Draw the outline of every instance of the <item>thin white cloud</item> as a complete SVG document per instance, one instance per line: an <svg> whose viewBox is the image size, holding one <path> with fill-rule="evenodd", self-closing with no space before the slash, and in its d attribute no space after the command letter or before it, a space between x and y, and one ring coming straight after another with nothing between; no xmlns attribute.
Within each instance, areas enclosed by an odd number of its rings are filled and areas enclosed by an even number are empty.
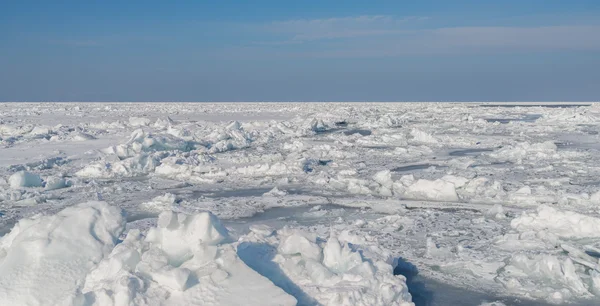
<svg viewBox="0 0 600 306"><path fill-rule="evenodd" d="M278 54L287 52L292 55L321 56L329 57L348 56L368 57L377 56L390 56L406 54L425 54L536 51L569 50L600 50L600 41L598 37L600 26L595 25L535 26L512 27L502 26L495 27L490 26L423 28L428 17L415 17L397 18L390 16L376 15L366 16L319 19L303 19L269 23L263 26L263 34L278 37L267 42L256 44L274 48L287 47L287 51L279 49Z"/></svg>
<svg viewBox="0 0 600 306"><path fill-rule="evenodd" d="M97 40L87 39L77 40L69 39L54 39L50 40L51 43L77 47L91 47L104 45L99 41Z"/></svg>
<svg viewBox="0 0 600 306"><path fill-rule="evenodd" d="M363 16L320 19L301 19L268 23L264 28L272 33L276 33L290 35L290 40L301 41L310 41L326 39L347 38L366 36L375 36L393 34L399 32L409 22L414 22L426 20L426 17L414 17L396 18L391 16L379 15L367 15Z"/></svg>

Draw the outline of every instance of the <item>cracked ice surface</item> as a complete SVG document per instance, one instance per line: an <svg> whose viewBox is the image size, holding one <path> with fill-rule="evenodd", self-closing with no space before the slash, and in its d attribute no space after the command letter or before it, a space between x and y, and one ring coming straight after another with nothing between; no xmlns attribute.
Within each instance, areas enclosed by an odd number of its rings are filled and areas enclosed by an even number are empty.
<svg viewBox="0 0 600 306"><path fill-rule="evenodd" d="M600 302L600 148L600 105L526 105L456 103L11 103L0 105L0 304L15 305L316 305L444 305L444 301L465 305L536 305L574 303L594 305Z"/></svg>

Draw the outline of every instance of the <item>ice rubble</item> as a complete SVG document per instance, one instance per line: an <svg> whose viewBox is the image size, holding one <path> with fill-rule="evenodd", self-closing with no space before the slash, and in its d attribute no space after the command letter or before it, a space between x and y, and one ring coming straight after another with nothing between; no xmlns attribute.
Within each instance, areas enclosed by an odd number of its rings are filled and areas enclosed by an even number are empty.
<svg viewBox="0 0 600 306"><path fill-rule="evenodd" d="M109 256L90 273L85 281L84 295L91 305L241 305L294 305L297 300L248 267L237 256L233 244L221 244L229 239L227 231L211 213L203 213L189 216L166 211L159 216L158 227L150 230L144 239L137 230L130 231L123 243L118 245Z"/></svg>
<svg viewBox="0 0 600 306"><path fill-rule="evenodd" d="M409 260L422 266L437 265L444 260L475 262L468 271L480 276L487 266L478 267L478 257L488 257L494 267L515 263L505 268L528 275L514 277L499 273L499 278L514 278L523 286L522 295L538 291L541 300L559 291L555 300L587 295L584 291L571 290L561 273L551 273L542 277L528 269L543 270L543 265L569 270L566 259L570 259L587 292L592 292L596 261L578 256L564 243L572 243L577 249L586 250L583 244L598 245L593 219L579 218L596 212L600 197L594 182L600 170L594 166L597 156L574 146L557 148L553 141L585 136L590 144L596 142L598 107L557 110L541 108L532 111L543 116L534 123L500 124L489 123L481 118L521 118L523 110L508 108L489 108L482 111L474 105L392 104L379 105L287 104L188 104L148 105L149 110L141 110L138 104L39 106L31 111L33 122L22 119L22 107L4 107L0 121L0 145L7 147L29 142L50 145L58 150L72 140L107 142L93 148L108 147L73 159L67 154L52 162L12 166L1 175L8 182L1 182L0 205L10 221L45 210L72 204L84 192L96 190L96 180L86 178L102 178L105 197L115 202L124 202L152 215L171 209L192 213L208 209L220 217L248 216L272 206L318 204L332 201L337 204L365 207L378 211L407 213L397 200L436 201L431 207L462 205L468 208L478 204L482 213L475 218L469 213L458 210L452 214L467 217L456 223L457 228L469 223L463 231L443 226L444 219L419 209L410 210L413 217L422 213L426 218L415 220L414 232L433 231L434 238L429 240L382 229L394 237L389 248L411 254ZM183 278L191 275L168 262L166 269L148 270L146 277L130 271L145 284L149 281L157 291L182 288ZM218 184L228 190L239 188L259 190L257 196L191 200L187 189L212 188ZM470 225L485 232L481 237L492 245L458 251L447 248L452 235L471 235ZM275 257L295 257L278 251L287 238L285 233L265 226L252 225L253 234L268 237L264 242ZM39 187L9 188L8 176L19 170L36 172L42 181ZM387 169L418 163L432 163L441 166L405 176ZM514 212L541 204L553 204L555 220L538 211ZM130 243L134 249L151 245L144 236L133 233L131 238L116 247ZM171 186L186 187L158 197L156 191L146 191L166 182ZM463 156L448 156L448 150L499 148L491 152L477 152ZM319 195L318 200L299 199L297 185ZM364 251L341 233L337 238L344 250L344 242L351 242L347 249ZM313 296L306 284L298 284L310 278L297 276L291 283ZM329 239L321 237L313 240L323 255ZM58 191L54 188L68 186L74 173L77 190ZM344 135L354 129L369 129L370 136ZM325 263L324 256L320 264L337 274L344 269ZM275 120L265 119L263 111L284 115ZM108 294L128 296L133 291L122 288ZM266 266L292 271L271 259ZM467 282L480 282L462 271L460 277ZM523 255L539 266L516 258L511 260L511 255ZM452 265L462 263L449 262L441 268L448 274ZM316 209L308 213L316 217L324 211ZM371 227L359 219L355 227ZM91 112L99 114L94 118L80 117ZM289 119L290 110L298 111L298 116ZM125 179L147 175L147 180ZM138 295L146 299L153 289ZM431 256L422 258L424 246ZM564 208L572 209L577 216L571 216ZM363 252L363 259L367 261L373 257ZM167 113L177 117L177 122L168 118ZM216 272L215 279L223 277L224 273ZM216 247L233 246L234 241Z"/></svg>
<svg viewBox="0 0 600 306"><path fill-rule="evenodd" d="M284 196L288 194L285 190L281 190L277 187L274 187L273 189L268 192L264 193L263 196L270 197L280 197Z"/></svg>
<svg viewBox="0 0 600 306"><path fill-rule="evenodd" d="M260 273L268 277L275 283L296 296L301 304L344 305L413 305L403 275L394 276L392 263L389 258L365 258L347 242L343 242L332 233L326 242L322 242L313 234L289 228L278 230L254 230L248 235L240 238L238 253L242 259Z"/></svg>
<svg viewBox="0 0 600 306"><path fill-rule="evenodd" d="M72 183L71 181L61 177L51 176L53 177L50 177L46 178L44 189L47 190L53 190L65 188L70 187Z"/></svg>
<svg viewBox="0 0 600 306"><path fill-rule="evenodd" d="M76 172L76 175L80 177L91 178L134 177L132 176L146 175L152 172L160 165L160 161L171 154L166 151L179 152L186 152L191 150L195 147L192 142L167 134L157 134L148 133L141 129L137 129L132 133L127 143L107 148L101 151L106 155L103 161L91 164Z"/></svg>
<svg viewBox="0 0 600 306"><path fill-rule="evenodd" d="M455 186L453 183L440 179L433 181L421 179L407 187L403 195L404 198L411 199L454 202L458 201L458 196L456 192Z"/></svg>
<svg viewBox="0 0 600 306"><path fill-rule="evenodd" d="M555 159L561 157L557 152L557 147L555 143L551 141L539 143L520 142L513 146L507 146L489 154L491 157L499 161L505 161L512 162L519 165L525 161L534 161L548 159Z"/></svg>
<svg viewBox="0 0 600 306"><path fill-rule="evenodd" d="M412 131L411 129L410 135L412 136L412 140L417 143L422 143L426 144L435 145L439 142L435 137L428 133L417 129L413 129Z"/></svg>
<svg viewBox="0 0 600 306"><path fill-rule="evenodd" d="M69 207L52 216L40 216L21 220L9 233L0 239L0 305L71 305L75 306L114 305L294 305L298 302L315 301L325 305L413 305L403 276L393 276L390 258L365 258L349 244L331 235L326 242L315 236L288 228L276 231L265 226L252 226L250 234L241 237L239 242L233 241L227 230L213 214L206 212L189 215L167 211L158 216L157 227L149 229L145 235L136 229L131 229L122 241L117 240L125 229L125 219L120 209L110 206L104 202L89 202ZM167 194L156 201L173 197ZM348 240L348 233L340 236Z"/></svg>
<svg viewBox="0 0 600 306"><path fill-rule="evenodd" d="M171 210L174 204L176 203L177 199L176 195L171 193L167 193L163 195L155 197L150 201L140 204L141 209L146 212L159 213L167 210Z"/></svg>
<svg viewBox="0 0 600 306"><path fill-rule="evenodd" d="M195 136L174 129L169 125L167 132L151 133L141 129L134 130L126 143L110 147L100 151L104 154L103 161L86 166L75 174L80 177L95 178L129 177L149 174L155 171L160 174L170 177L185 179L193 179L201 182L206 181L195 172L205 172L196 170L193 164L181 163L162 164L162 160L177 154L194 151L198 155L202 155L201 159L210 160L207 154L219 153L248 147L253 140L251 135L244 130L239 122L235 121L225 127L213 130L209 135ZM267 165L265 167L272 168L271 172L276 171L277 165ZM242 168L237 172L245 172Z"/></svg>
<svg viewBox="0 0 600 306"><path fill-rule="evenodd" d="M122 159L135 156L143 152L172 151L170 150L189 151L194 148L193 143L169 134L158 134L148 133L141 129L137 129L132 133L127 143L107 148L103 152L110 155L115 155Z"/></svg>
<svg viewBox="0 0 600 306"><path fill-rule="evenodd" d="M443 177L435 180L420 179L416 180L413 175L405 175L395 181L392 179L390 170L383 170L376 173L372 176L372 181L353 178L354 173L347 172L352 176L345 176L340 174L337 178L329 178L325 181L329 186L339 189L345 188L349 192L354 194L371 195L376 195L384 197L396 197L404 199L449 202L458 202L460 198L457 191L461 190L461 194L465 194L469 191L463 191L463 189L471 180L461 177L449 175Z"/></svg>
<svg viewBox="0 0 600 306"><path fill-rule="evenodd" d="M518 292L536 299L543 299L553 303L562 303L574 297L590 297L594 294L600 294L600 273L594 270L588 270L588 272L581 266L575 265L572 259L545 254L537 255L516 254L512 256L506 265L498 273L497 281L513 292Z"/></svg>
<svg viewBox="0 0 600 306"><path fill-rule="evenodd" d="M133 177L147 174L155 170L163 156L160 154L139 154L126 159L109 162L108 161L91 164L76 172L75 175L84 178L103 178L126 177Z"/></svg>
<svg viewBox="0 0 600 306"><path fill-rule="evenodd" d="M514 250L547 250L541 254L530 254L523 252L514 254L506 261L506 265L498 271L497 281L504 285L508 289L538 299L544 299L554 303L561 303L575 297L590 297L594 295L600 295L600 266L597 258L591 256L579 247L569 244L576 240L586 240L592 242L600 237L600 219L570 211L562 210L545 205L541 205L533 212L524 212L519 216L513 219L509 225L520 234L505 234L495 242L499 247ZM559 247L565 253L547 252ZM592 250L596 248L586 246Z"/></svg>
<svg viewBox="0 0 600 306"><path fill-rule="evenodd" d="M570 211L565 211L554 208L547 205L539 205L536 212L530 213L526 212L511 221L511 227L519 231L542 231L550 233L562 238L570 238L574 239L581 238L600 238L600 219L595 217L585 215Z"/></svg>

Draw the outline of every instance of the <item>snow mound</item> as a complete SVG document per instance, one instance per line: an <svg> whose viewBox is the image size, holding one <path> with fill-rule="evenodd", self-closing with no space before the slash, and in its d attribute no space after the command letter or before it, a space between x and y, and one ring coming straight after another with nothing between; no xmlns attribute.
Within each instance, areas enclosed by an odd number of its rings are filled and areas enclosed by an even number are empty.
<svg viewBox="0 0 600 306"><path fill-rule="evenodd" d="M277 186L270 190L270 191L263 194L263 196L270 197L280 197L284 196L288 194L285 190L280 190Z"/></svg>
<svg viewBox="0 0 600 306"><path fill-rule="evenodd" d="M117 305L295 305L297 300L248 267L240 260L231 244L219 244L229 238L227 232L216 217L210 213L202 213L195 215L177 214L173 212L163 212L159 217L157 228L151 228L145 239L138 230L130 231L125 240L114 249L111 254L92 271L87 278L83 292L87 303L94 306Z"/></svg>
<svg viewBox="0 0 600 306"><path fill-rule="evenodd" d="M140 204L140 209L141 207L144 211L151 212L161 212L166 210L170 210L172 206L176 203L177 197L171 193L167 193L162 196L158 196L152 199L151 201Z"/></svg>
<svg viewBox="0 0 600 306"><path fill-rule="evenodd" d="M129 125L134 127L147 126L149 125L151 120L148 118L134 117L130 117L129 120Z"/></svg>
<svg viewBox="0 0 600 306"><path fill-rule="evenodd" d="M240 239L241 243L238 247L238 254L247 264L298 299L299 304L311 305L315 304L326 305L400 305L404 306L413 305L404 277L400 275L394 277L392 265L378 258L365 258L348 243L343 243L333 235L324 243L314 235L294 229L285 228L268 237L252 233Z"/></svg>
<svg viewBox="0 0 600 306"><path fill-rule="evenodd" d="M385 196L392 196L393 183L394 183L391 177L391 172L388 170L384 170L378 172L372 177L374 181L378 183L380 185L377 189L377 191L380 195Z"/></svg>
<svg viewBox="0 0 600 306"><path fill-rule="evenodd" d="M479 305L480 306L505 306L507 305L499 301L495 301L493 302L484 302Z"/></svg>
<svg viewBox="0 0 600 306"><path fill-rule="evenodd" d="M315 118L310 121L310 130L316 133L320 132L324 132L329 128L327 124L324 123L322 119L317 119Z"/></svg>
<svg viewBox="0 0 600 306"><path fill-rule="evenodd" d="M153 154L140 154L130 158L109 162L101 162L92 164L87 166L75 173L75 176L87 178L103 178L126 177L132 177L146 175L155 170L160 163L161 155L156 155L157 153Z"/></svg>
<svg viewBox="0 0 600 306"><path fill-rule="evenodd" d="M600 238L600 219L570 211L564 211L545 205L539 205L536 212L526 212L511 221L511 227L519 231L542 231L551 233L559 237L575 239L584 238Z"/></svg>
<svg viewBox="0 0 600 306"><path fill-rule="evenodd" d="M214 159L206 154L198 154L194 152L187 157L183 157L173 156L162 159L161 164L157 166L154 173L159 176L176 180L201 183L208 182L213 182L215 178L225 177L228 174L224 172L219 168L214 166L213 163Z"/></svg>
<svg viewBox="0 0 600 306"><path fill-rule="evenodd" d="M46 180L44 188L46 190L54 190L59 189L66 188L71 186L71 182L66 180L66 179L60 177L56 177L52 176L54 177L48 177Z"/></svg>
<svg viewBox="0 0 600 306"><path fill-rule="evenodd" d="M524 254L515 254L508 262L506 266L499 270L499 274L496 279L509 290L513 292L517 292L536 299L543 299L553 303L561 304L573 297L590 297L595 293L600 293L600 273L590 269L589 274L586 271L575 265L571 258L560 258L556 256L546 254L529 256Z"/></svg>
<svg viewBox="0 0 600 306"><path fill-rule="evenodd" d="M154 127L164 129L169 127L176 124L175 123L168 115L167 117L163 119L161 118L157 118L157 119L153 125Z"/></svg>
<svg viewBox="0 0 600 306"><path fill-rule="evenodd" d="M407 199L420 200L442 201L455 202L459 201L454 183L439 179L432 181L424 179L420 179L408 186L402 196Z"/></svg>
<svg viewBox="0 0 600 306"><path fill-rule="evenodd" d="M244 130L239 122L233 121L224 128L216 129L201 141L209 149L209 153L220 153L249 147L253 139L250 134Z"/></svg>
<svg viewBox="0 0 600 306"><path fill-rule="evenodd" d="M161 164L161 160L175 152L187 152L195 148L193 143L178 137L168 134L156 134L147 133L141 129L137 129L131 135L130 139L127 143L109 147L101 151L106 154L104 161L92 164L87 166L75 173L76 176L88 178L99 178L132 177L146 175L154 170Z"/></svg>
<svg viewBox="0 0 600 306"><path fill-rule="evenodd" d="M42 187L42 181L39 175L29 172L24 171L20 171L15 173L9 177L8 181L12 189L16 189L24 187Z"/></svg>
<svg viewBox="0 0 600 306"><path fill-rule="evenodd" d="M410 133L413 142L427 144L438 144L439 142L435 137L428 133L417 129L412 129Z"/></svg>
<svg viewBox="0 0 600 306"><path fill-rule="evenodd" d="M156 134L148 133L141 129L136 129L131 135L127 143L109 147L102 151L106 154L112 154L116 155L120 158L132 157L144 152L171 151L189 151L193 148L193 144L181 138L168 134Z"/></svg>
<svg viewBox="0 0 600 306"><path fill-rule="evenodd" d="M80 305L81 299L79 293L88 272L106 256L114 246L125 227L125 221L120 210L103 202L89 202L66 208L53 216L39 216L29 219L23 219L18 222L10 233L0 238L0 305Z"/></svg>
<svg viewBox="0 0 600 306"><path fill-rule="evenodd" d="M212 213L205 212L194 215L177 214L171 211L160 213L158 220L158 227L149 230L146 241L160 245L165 248L165 251L171 260L175 260L179 257L187 255L191 251L197 251L198 242L204 245L216 245L228 239L228 231Z"/></svg>
<svg viewBox="0 0 600 306"><path fill-rule="evenodd" d="M560 157L557 151L557 147L555 143L551 141L537 143L522 142L514 146L507 146L489 154L489 156L499 161L508 162L512 162L517 164L521 164L525 161L535 161L549 159L554 159Z"/></svg>
<svg viewBox="0 0 600 306"><path fill-rule="evenodd" d="M589 123L594 124L598 122L598 115L590 112L584 108L573 108L571 109L566 109L559 111L555 113L551 113L543 114L540 119L540 123L553 123L557 122L564 123L573 122L579 124Z"/></svg>

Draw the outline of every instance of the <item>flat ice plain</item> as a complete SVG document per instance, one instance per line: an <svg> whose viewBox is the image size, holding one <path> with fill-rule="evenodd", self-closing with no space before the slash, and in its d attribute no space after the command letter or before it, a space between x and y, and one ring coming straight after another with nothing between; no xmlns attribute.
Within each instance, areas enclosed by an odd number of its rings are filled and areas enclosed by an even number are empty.
<svg viewBox="0 0 600 306"><path fill-rule="evenodd" d="M588 103L507 104L503 103L0 103L0 305L507 305L600 304L600 105Z"/></svg>

